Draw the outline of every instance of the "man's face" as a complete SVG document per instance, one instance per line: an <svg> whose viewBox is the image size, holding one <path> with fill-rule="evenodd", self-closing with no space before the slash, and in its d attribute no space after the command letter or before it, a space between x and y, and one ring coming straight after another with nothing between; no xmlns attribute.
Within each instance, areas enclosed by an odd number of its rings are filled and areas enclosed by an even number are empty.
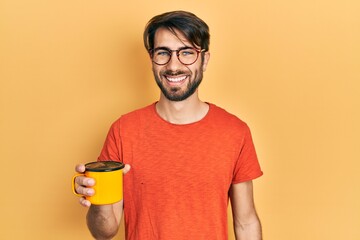
<svg viewBox="0 0 360 240"><path fill-rule="evenodd" d="M206 51L203 61L200 53L196 62L190 65L183 65L178 59L174 51L170 60L166 65L158 65L152 62L152 68L155 79L163 95L168 99L172 101L181 101L186 99L195 93L202 80L204 71L205 71L209 57L209 53ZM163 47L172 50L177 50L186 47L193 47L193 45L185 38L183 34L176 30L177 35L164 28L160 28L155 32L154 49Z"/></svg>

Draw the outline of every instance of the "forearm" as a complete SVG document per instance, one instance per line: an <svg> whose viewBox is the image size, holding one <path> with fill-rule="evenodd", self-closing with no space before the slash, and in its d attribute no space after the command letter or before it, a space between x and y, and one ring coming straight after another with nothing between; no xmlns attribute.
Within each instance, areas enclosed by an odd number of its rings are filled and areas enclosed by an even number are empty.
<svg viewBox="0 0 360 240"><path fill-rule="evenodd" d="M113 238L117 234L119 226L120 219L122 214L122 203L121 205L121 211L117 212L119 208L118 206L110 205L100 205L102 206L92 205L89 209L87 215L87 224L90 231L94 238L98 240L104 240Z"/></svg>
<svg viewBox="0 0 360 240"><path fill-rule="evenodd" d="M262 240L262 231L261 224L259 219L254 205L253 194L253 188L252 181L245 182L232 185L230 191L230 197L232 206L234 229L235 235L237 240Z"/></svg>
<svg viewBox="0 0 360 240"><path fill-rule="evenodd" d="M234 228L236 240L262 240L262 231L261 224L258 218L257 218L252 221L248 223L234 223Z"/></svg>

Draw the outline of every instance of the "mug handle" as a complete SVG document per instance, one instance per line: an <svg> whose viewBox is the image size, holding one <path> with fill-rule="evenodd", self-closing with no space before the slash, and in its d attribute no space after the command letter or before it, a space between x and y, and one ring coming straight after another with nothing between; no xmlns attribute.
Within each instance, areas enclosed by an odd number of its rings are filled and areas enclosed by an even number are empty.
<svg viewBox="0 0 360 240"><path fill-rule="evenodd" d="M72 191L74 195L82 197L85 195L82 195L76 192L75 185L76 187L75 178L79 176L84 176L86 175L82 174L78 173L80 174L75 174L72 179Z"/></svg>

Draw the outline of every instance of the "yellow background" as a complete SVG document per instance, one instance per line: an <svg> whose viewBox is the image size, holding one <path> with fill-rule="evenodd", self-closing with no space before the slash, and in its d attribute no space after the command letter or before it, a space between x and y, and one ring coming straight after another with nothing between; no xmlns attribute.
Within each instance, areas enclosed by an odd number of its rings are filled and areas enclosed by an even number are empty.
<svg viewBox="0 0 360 240"><path fill-rule="evenodd" d="M257 208L263 224L264 239L270 240L360 240L360 188L359 184L360 154L360 2L356 0L251 1L247 0L211 1L190 0L178 1L121 1L67 0L61 1L27 0L0 0L0 90L1 224L0 239L91 239L85 224L86 209L79 205L76 197L72 195L70 182L76 163L96 160L110 124L122 114L155 101L159 94L152 77L150 63L142 44L142 32L145 24L152 16L165 11L180 9L192 11L208 23L211 30L211 58L200 92L202 99L216 104L239 116L250 125L261 164L266 175L255 181L255 196ZM121 234L115 239L123 239Z"/></svg>

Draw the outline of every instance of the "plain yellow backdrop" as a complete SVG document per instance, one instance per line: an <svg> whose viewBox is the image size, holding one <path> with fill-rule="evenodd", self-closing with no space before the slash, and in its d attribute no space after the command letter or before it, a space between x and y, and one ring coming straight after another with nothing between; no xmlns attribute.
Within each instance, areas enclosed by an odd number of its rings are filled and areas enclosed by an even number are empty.
<svg viewBox="0 0 360 240"><path fill-rule="evenodd" d="M142 32L146 23L152 16L166 11L182 9L192 11L208 23L211 31L211 58L200 91L201 99L218 104L250 124L264 176L255 181L255 201L263 226L264 240L360 240L360 126L360 3L356 0L329 1L319 0L287 1L283 0L263 1L234 0L216 1L187 0L179 1L122 1L68 0L62 1L26 0L0 0L0 154L1 160L0 239L92 239L85 225L86 209L80 206L76 197L72 195L70 182L76 163L93 161L97 158L110 124L122 114L156 101L159 93L152 76L150 62L142 44ZM230 224L230 239L234 239ZM115 239L123 239L123 233Z"/></svg>

